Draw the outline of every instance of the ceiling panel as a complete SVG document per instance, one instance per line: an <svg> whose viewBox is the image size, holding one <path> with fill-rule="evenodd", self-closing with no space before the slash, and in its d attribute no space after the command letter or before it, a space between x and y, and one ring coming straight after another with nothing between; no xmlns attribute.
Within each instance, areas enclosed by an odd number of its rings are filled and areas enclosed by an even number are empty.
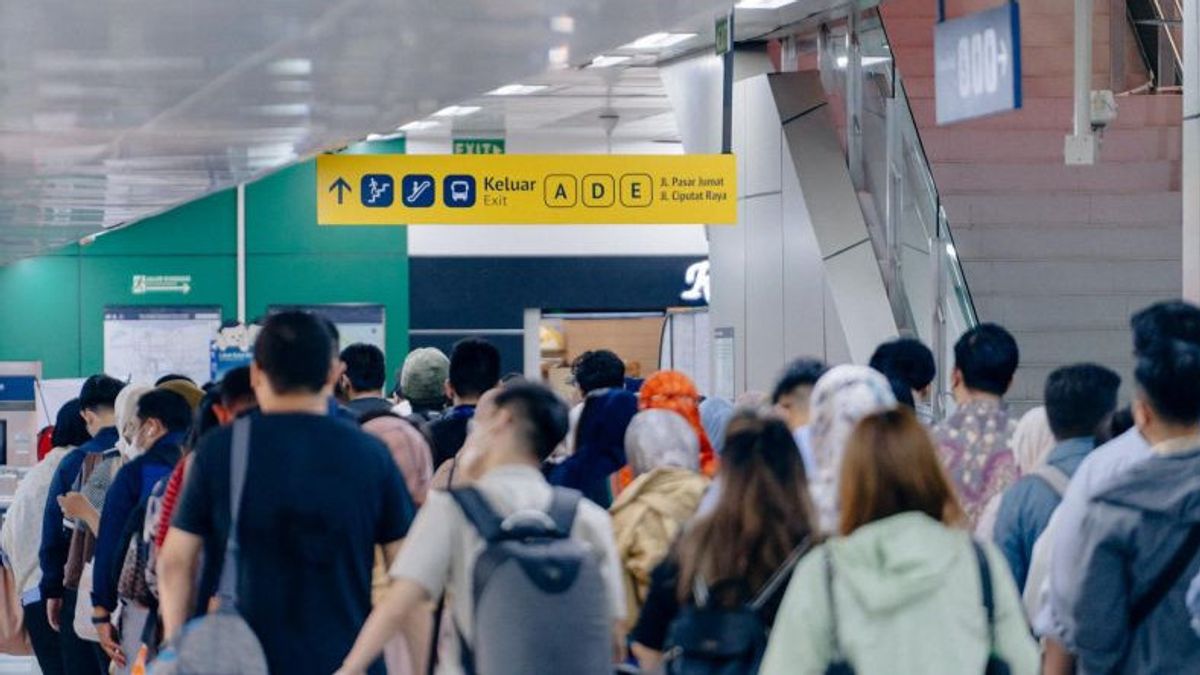
<svg viewBox="0 0 1200 675"><path fill-rule="evenodd" d="M577 65L653 30L667 30L679 25L708 25L726 3L709 0L388 0L204 0L0 0L0 262L33 254L160 211L376 132L382 133L503 84L546 72L553 56ZM504 101L497 113L506 124L549 124L602 106L614 96L642 117L628 126L639 134L671 133L655 69L634 67L614 77L575 70L562 71L560 97L580 104L540 113L537 102Z"/></svg>

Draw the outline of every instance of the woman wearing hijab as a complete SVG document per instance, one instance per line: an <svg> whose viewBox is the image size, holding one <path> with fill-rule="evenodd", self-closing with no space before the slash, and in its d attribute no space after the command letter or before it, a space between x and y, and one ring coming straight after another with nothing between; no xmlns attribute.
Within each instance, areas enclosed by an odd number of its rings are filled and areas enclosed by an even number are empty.
<svg viewBox="0 0 1200 675"><path fill-rule="evenodd" d="M1054 436L1050 428L1045 406L1039 406L1026 413L1019 421L1012 437L1012 448L1017 464L1019 475L1029 474L1043 461L1056 444ZM985 507L976 529L977 536L986 541L992 541L996 519L1003 493L994 496Z"/></svg>
<svg viewBox="0 0 1200 675"><path fill-rule="evenodd" d="M390 411L376 411L365 415L360 419L361 429L385 443L403 477L415 505L419 508L426 500L433 478L433 457L429 444L414 425ZM389 675L415 675L427 672L433 629L433 618L431 612L414 612L401 633L391 640L385 647L384 658ZM373 603L379 602L386 591L389 581L381 553L377 550L375 567L373 571Z"/></svg>
<svg viewBox="0 0 1200 675"><path fill-rule="evenodd" d="M663 559L682 528L693 516L710 481L699 473L699 442L688 423L678 414L664 410L649 410L636 414L629 426L625 438L625 451L636 479L620 495L611 508L614 536L622 562L627 599L626 606L631 625L636 620L649 590L652 572Z"/></svg>
<svg viewBox="0 0 1200 675"><path fill-rule="evenodd" d="M715 453L719 457L723 451L725 438L728 427L734 415L735 409L733 404L724 398L709 397L699 404L701 423L708 437L714 448Z"/></svg>
<svg viewBox="0 0 1200 675"><path fill-rule="evenodd" d="M702 424L699 410L700 396L696 386L689 377L679 371L660 371L646 380L639 393L639 410L661 409L673 411L683 416L697 435L700 448L700 470L705 476L712 477L716 472L718 462L712 443Z"/></svg>
<svg viewBox="0 0 1200 675"><path fill-rule="evenodd" d="M583 403L575 432L572 454L560 462L549 467L548 480L553 485L579 490L586 498L607 509L612 503L611 477L626 464L625 439L627 429L638 409L637 396L621 389L609 388L601 391L590 392Z"/></svg>
<svg viewBox="0 0 1200 675"><path fill-rule="evenodd" d="M842 365L830 369L815 385L812 396L812 418L811 429L815 468L814 475L809 476L811 491L817 507L821 527L828 532L834 531L837 526L839 514L838 479L848 440L857 424L867 416L896 409L897 402L888 379L876 370L864 366Z"/></svg>

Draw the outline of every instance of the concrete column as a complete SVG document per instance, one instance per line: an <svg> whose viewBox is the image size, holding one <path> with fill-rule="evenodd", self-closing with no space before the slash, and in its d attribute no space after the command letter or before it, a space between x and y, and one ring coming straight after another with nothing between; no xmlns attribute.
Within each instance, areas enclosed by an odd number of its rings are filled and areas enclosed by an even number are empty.
<svg viewBox="0 0 1200 675"><path fill-rule="evenodd" d="M1183 57L1183 101L1182 198L1183 292L1185 298L1192 302L1200 302L1200 2L1194 1L1184 2Z"/></svg>

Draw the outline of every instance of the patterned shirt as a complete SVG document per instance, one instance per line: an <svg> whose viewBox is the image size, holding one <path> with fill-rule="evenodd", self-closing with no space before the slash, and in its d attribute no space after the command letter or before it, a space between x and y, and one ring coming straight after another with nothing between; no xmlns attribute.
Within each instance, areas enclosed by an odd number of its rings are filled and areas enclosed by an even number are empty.
<svg viewBox="0 0 1200 675"><path fill-rule="evenodd" d="M1014 483L1019 473L1011 447L1011 441L1018 419L1010 414L1006 405L998 401L976 400L959 407L957 411L934 429L934 435L942 461L957 492L971 529L974 529L987 503L995 496Z"/></svg>

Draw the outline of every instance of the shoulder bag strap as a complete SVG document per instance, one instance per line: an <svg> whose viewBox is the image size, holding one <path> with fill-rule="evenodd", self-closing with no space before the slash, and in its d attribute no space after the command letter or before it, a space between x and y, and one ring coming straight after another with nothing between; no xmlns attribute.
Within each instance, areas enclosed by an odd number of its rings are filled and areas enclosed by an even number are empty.
<svg viewBox="0 0 1200 675"><path fill-rule="evenodd" d="M1047 464L1041 464L1033 470L1032 475L1038 478L1047 484L1058 496L1061 499L1069 486L1070 478L1067 474L1057 467Z"/></svg>
<svg viewBox="0 0 1200 675"><path fill-rule="evenodd" d="M1135 630L1147 619L1149 615L1165 598L1188 568L1200 549L1200 524L1194 524L1182 544L1147 592L1133 603L1130 615L1130 625Z"/></svg>
<svg viewBox="0 0 1200 675"><path fill-rule="evenodd" d="M773 598L783 583L789 579L791 573L799 561L810 548L811 535L806 535L783 563L772 575L763 587L753 599L749 605L752 610L759 611Z"/></svg>
<svg viewBox="0 0 1200 675"><path fill-rule="evenodd" d="M487 502L483 495L475 487L465 487L450 490L450 494L462 510L464 514L480 535L486 541L494 541L503 533L502 520Z"/></svg>
<svg viewBox="0 0 1200 675"><path fill-rule="evenodd" d="M223 564L219 584L218 595L223 609L234 610L237 602L239 545L237 536L241 503L248 465L250 434L250 417L242 417L233 424L230 460L230 521Z"/></svg>
<svg viewBox="0 0 1200 675"><path fill-rule="evenodd" d="M575 490L555 487L553 491L553 495L549 509L547 513L555 525L557 532L564 538L570 537L577 510L581 497L581 493Z"/></svg>
<svg viewBox="0 0 1200 675"><path fill-rule="evenodd" d="M973 538L971 542L977 560L982 592L982 599L987 619L990 649L995 649L995 616L994 593L990 567L983 546Z"/></svg>
<svg viewBox="0 0 1200 675"><path fill-rule="evenodd" d="M834 588L834 566L831 551L827 545L823 552L827 597L829 603L832 644L832 664L844 663L845 659L840 642L838 616Z"/></svg>

